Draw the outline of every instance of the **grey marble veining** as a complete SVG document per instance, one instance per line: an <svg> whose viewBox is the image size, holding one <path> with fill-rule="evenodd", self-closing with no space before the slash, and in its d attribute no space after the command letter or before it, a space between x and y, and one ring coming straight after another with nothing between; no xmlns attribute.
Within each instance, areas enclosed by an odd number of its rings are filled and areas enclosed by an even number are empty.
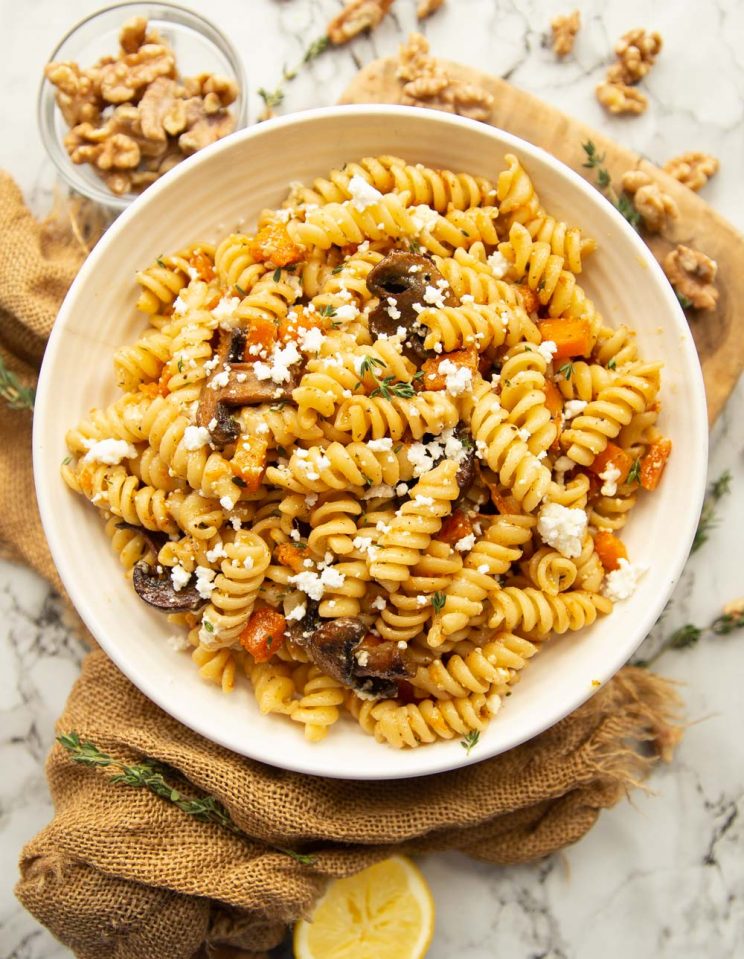
<svg viewBox="0 0 744 959"><path fill-rule="evenodd" d="M656 668L681 682L691 724L674 763L655 772L649 789L603 815L583 841L541 864L500 870L455 854L425 857L423 867L435 894L439 920L429 959L596 959L699 959L730 959L744 954L744 746L741 683L744 636L708 637L695 648L663 654ZM436 53L498 73L660 162L686 149L703 148L722 158L721 171L705 189L704 197L744 230L744 193L741 189L744 135L744 5L738 0L718 0L705 6L686 0L579 3L584 22L573 56L559 64L542 42L551 17L574 6L549 0L448 0L443 10L423 26ZM19 907L11 893L20 846L48 821L51 811L43 771L44 758L53 739L55 722L77 673L83 649L68 626L59 602L33 573L3 562L0 566L0 888L0 956L10 959L60 959L71 955ZM0 0L0 19L6 36L0 102L3 125L0 165L14 174L36 212L46 211L55 181L35 127L35 89L46 57L70 24L98 7L98 0L34 0L23 5ZM744 539L744 381L740 383L711 436L710 478L727 469L733 474L732 490L707 544L692 558L662 619L639 654L651 656L671 631L689 621L703 626L718 615L724 603L744 594L741 544ZM253 117L260 111L258 87L275 88L285 65L294 65L341 5L335 0L211 0L208 15L231 35L247 64ZM319 59L287 88L282 113L334 102L362 63L393 51L415 23L414 0L397 0L394 13L374 35ZM619 34L636 25L661 31L666 47L644 86L650 97L649 111L638 119L611 118L602 111L593 94Z"/></svg>

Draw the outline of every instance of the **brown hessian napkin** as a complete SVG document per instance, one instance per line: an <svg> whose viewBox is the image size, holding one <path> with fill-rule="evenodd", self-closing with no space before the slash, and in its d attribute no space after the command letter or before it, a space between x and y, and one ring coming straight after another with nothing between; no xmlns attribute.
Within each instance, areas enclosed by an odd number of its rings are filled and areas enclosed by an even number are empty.
<svg viewBox="0 0 744 959"><path fill-rule="evenodd" d="M122 764L162 763L164 780L184 798L208 800L229 813L227 822L203 821L149 790L111 781L113 769L75 765L62 745L54 745L46 769L55 810L53 821L22 851L17 895L23 904L81 959L187 959L211 956L259 956L282 940L288 924L308 913L330 877L347 876L391 854L455 849L499 866L538 859L576 841L591 828L601 809L612 806L645 776L656 757L678 739L678 696L669 683L643 670L627 667L581 708L535 739L503 755L436 776L380 783L322 779L285 771L245 759L207 741L169 717L133 687L99 649L89 654L58 725L59 734L74 731ZM83 258L80 245L32 219L13 180L0 173L0 344L5 364L31 385L60 301ZM0 449L0 539L5 556L29 563L60 590L31 495L30 413L3 409Z"/></svg>

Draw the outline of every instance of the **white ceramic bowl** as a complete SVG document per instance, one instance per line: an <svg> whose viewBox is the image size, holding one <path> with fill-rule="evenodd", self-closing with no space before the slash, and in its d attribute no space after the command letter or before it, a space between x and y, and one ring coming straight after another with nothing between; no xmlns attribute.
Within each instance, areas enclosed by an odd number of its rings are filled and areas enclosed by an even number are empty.
<svg viewBox="0 0 744 959"><path fill-rule="evenodd" d="M703 382L694 345L682 312L669 285L644 243L605 199L576 174L542 150L501 131L444 113L386 106L327 108L282 118L238 132L183 163L125 211L92 252L64 302L47 349L38 390L34 434L34 467L41 514L55 562L72 600L94 636L127 676L159 706L204 736L235 751L273 765L324 776L357 779L399 778L443 771L498 754L538 734L584 702L626 662L653 625L673 589L688 554L704 492L707 432ZM280 202L291 180L312 178L352 158L391 152L415 162L490 176L503 167L504 153L515 152L525 164L548 211L582 227L600 242L580 280L612 326L627 320L637 331L643 356L664 360L661 427L673 439L674 451L659 490L643 497L623 534L632 559L650 567L634 596L588 630L552 640L534 661L469 758L457 740L399 752L368 737L351 722L340 722L321 744L306 743L300 727L282 717L260 715L247 684L229 696L200 680L189 656L173 652L165 639L174 631L161 614L138 601L112 553L98 513L66 488L59 476L66 432L90 407L103 405L116 397L110 360L116 346L131 341L146 324L135 310L134 274L160 254L200 238L214 239Z"/></svg>

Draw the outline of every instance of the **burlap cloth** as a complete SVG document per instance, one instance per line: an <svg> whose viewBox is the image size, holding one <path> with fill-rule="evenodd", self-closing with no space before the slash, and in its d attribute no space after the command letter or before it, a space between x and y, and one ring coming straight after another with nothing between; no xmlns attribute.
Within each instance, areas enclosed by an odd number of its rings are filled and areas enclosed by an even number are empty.
<svg viewBox="0 0 744 959"><path fill-rule="evenodd" d="M162 712L130 684L99 649L88 656L57 727L60 732L76 731L116 758L132 763L146 756L171 766L173 783L187 796L213 795L225 805L244 835L196 820L148 791L111 783L108 771L74 765L60 745L54 747L46 765L55 818L22 852L17 894L22 903L78 956L87 959L188 959L195 956L256 956L280 942L289 923L308 912L329 877L348 875L392 853L455 849L498 865L535 860L578 840L595 823L599 810L613 805L644 776L656 756L678 737L673 718L679 702L667 682L639 669L626 668L580 709L534 740L499 757L438 776L383 783L320 779L287 772L241 758L199 737ZM12 180L0 173L0 343L5 363L29 383L34 379L59 302L84 257L80 246L32 218ZM28 563L61 590L33 503L30 446L31 414L3 409L0 449L0 541L4 555ZM275 847L288 847L314 855L314 865L302 865Z"/></svg>

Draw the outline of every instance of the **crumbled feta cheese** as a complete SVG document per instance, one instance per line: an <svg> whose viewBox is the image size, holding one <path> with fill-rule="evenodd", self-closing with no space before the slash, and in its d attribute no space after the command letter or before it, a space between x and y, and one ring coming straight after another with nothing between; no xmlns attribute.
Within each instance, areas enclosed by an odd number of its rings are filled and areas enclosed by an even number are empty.
<svg viewBox="0 0 744 959"><path fill-rule="evenodd" d="M168 636L166 641L168 645L173 651L178 652L182 651L190 647L190 643L186 634L173 634Z"/></svg>
<svg viewBox="0 0 744 959"><path fill-rule="evenodd" d="M387 305L386 310L390 318L397 321L402 316L401 311L397 307L397 302L395 298L391 296L386 298Z"/></svg>
<svg viewBox="0 0 744 959"><path fill-rule="evenodd" d="M580 400L570 400L565 403L563 410L563 417L565 421L569 421L581 413L587 407L587 402Z"/></svg>
<svg viewBox="0 0 744 959"><path fill-rule="evenodd" d="M424 203L410 208L408 211L415 228L419 232L425 231L430 232L436 225L439 219L439 214Z"/></svg>
<svg viewBox="0 0 744 959"><path fill-rule="evenodd" d="M195 571L196 573L196 589L200 597L204 599L209 599L215 586L214 579L216 575L216 571L208 567L201 566L197 566Z"/></svg>
<svg viewBox="0 0 744 959"><path fill-rule="evenodd" d="M285 620L289 622L294 621L300 621L306 616L306 604L302 603L296 606L289 612L285 616Z"/></svg>
<svg viewBox="0 0 744 959"><path fill-rule="evenodd" d="M251 570L254 566L254 561L252 556L246 555L243 561L243 567L247 570Z"/></svg>
<svg viewBox="0 0 744 959"><path fill-rule="evenodd" d="M240 304L240 298L223 296L211 312L214 317L219 320L223 320L232 317Z"/></svg>
<svg viewBox="0 0 744 959"><path fill-rule="evenodd" d="M629 598L635 590L640 580L647 571L647 566L640 564L631 564L626 558L621 558L617 569L611 571L606 575L602 589L603 595L614 602L622 601Z"/></svg>
<svg viewBox="0 0 744 959"><path fill-rule="evenodd" d="M97 462L108 465L119 465L124 458L130 459L137 457L137 450L133 445L124 440L110 438L97 441L87 440L88 449L82 460L89 462Z"/></svg>
<svg viewBox="0 0 744 959"><path fill-rule="evenodd" d="M369 651L365 650L359 650L354 653L357 663L362 667L366 667L369 662Z"/></svg>
<svg viewBox="0 0 744 959"><path fill-rule="evenodd" d="M211 438L209 430L205 427L193 426L187 426L184 432L183 441L185 449L189 451L194 451L202 448L210 443Z"/></svg>
<svg viewBox="0 0 744 959"><path fill-rule="evenodd" d="M417 605L421 607L426 606L428 602L428 599L426 595L419 594L416 598Z"/></svg>
<svg viewBox="0 0 744 959"><path fill-rule="evenodd" d="M414 477L420 476L427 472L434 467L435 463L434 457L425 444L420 442L412 443L407 449L406 454L409 462L414 468L413 473Z"/></svg>
<svg viewBox="0 0 744 959"><path fill-rule="evenodd" d="M239 531L242 527L241 519L237 516L233 516L229 518L232 527L235 531Z"/></svg>
<svg viewBox="0 0 744 959"><path fill-rule="evenodd" d="M507 272L510 264L501 252L495 251L487 257L487 262L494 276L498 279L503 278Z"/></svg>
<svg viewBox="0 0 744 959"><path fill-rule="evenodd" d="M520 439L525 442L529 442L531 435L528 429L524 428L517 429L517 434Z"/></svg>
<svg viewBox="0 0 744 959"><path fill-rule="evenodd" d="M229 496L225 495L220 498L220 505L224 510L231 511L234 507L235 503Z"/></svg>
<svg viewBox="0 0 744 959"><path fill-rule="evenodd" d="M393 446L393 442L391 437L381 437L383 438L368 440L367 445L368 449L374 452L383 452L392 450Z"/></svg>
<svg viewBox="0 0 744 959"><path fill-rule="evenodd" d="M388 484L378 484L370 487L363 493L361 499L366 500L381 497L389 498L394 496L394 488Z"/></svg>
<svg viewBox="0 0 744 959"><path fill-rule="evenodd" d="M191 578L191 574L186 570L180 564L176 564L171 571L171 579L174 590L177 592L184 588L189 582Z"/></svg>
<svg viewBox="0 0 744 959"><path fill-rule="evenodd" d="M455 544L455 550L462 552L467 552L471 550L475 544L476 538L475 533L471 533L458 540Z"/></svg>
<svg viewBox="0 0 744 959"><path fill-rule="evenodd" d="M208 429L210 432L212 431L217 427L218 423L216 417L212 417L214 418L211 418L208 424Z"/></svg>
<svg viewBox="0 0 744 959"><path fill-rule="evenodd" d="M209 563L216 563L221 558L225 558L227 555L223 542L219 542L211 549L206 552L206 558Z"/></svg>
<svg viewBox="0 0 744 959"><path fill-rule="evenodd" d="M468 390L472 389L472 372L467 366L459 366L450 360L446 359L439 364L438 371L445 376L445 388L447 393L452 396L458 396Z"/></svg>
<svg viewBox="0 0 744 959"><path fill-rule="evenodd" d="M616 495L617 491L617 482L622 474L621 470L610 463L604 471L599 474L599 478L603 480L603 484L600 491L603 496L612 497Z"/></svg>
<svg viewBox="0 0 744 959"><path fill-rule="evenodd" d="M181 296L179 295L176 299L173 304L173 312L177 315L183 315L187 312L188 308L187 304Z"/></svg>
<svg viewBox="0 0 744 959"><path fill-rule="evenodd" d="M432 305L438 308L444 308L445 304L443 292L440 288L429 285L427 285L424 291L423 298L425 303Z"/></svg>
<svg viewBox="0 0 744 959"><path fill-rule="evenodd" d="M401 497L407 495L408 491L408 487L406 483L402 482L397 484L395 488L395 496ZM378 526L379 529L379 523Z"/></svg>
<svg viewBox="0 0 744 959"><path fill-rule="evenodd" d="M356 306L352 304L343 304L345 305L338 306L335 311L335 318L344 321L350 321L355 320L359 312Z"/></svg>
<svg viewBox="0 0 744 959"><path fill-rule="evenodd" d="M301 351L308 353L318 353L325 338L323 331L319 327L302 328L298 334L298 339Z"/></svg>
<svg viewBox="0 0 744 959"><path fill-rule="evenodd" d="M228 386L229 381L229 370L222 370L211 379L209 386L210 389L215 390Z"/></svg>
<svg viewBox="0 0 744 959"><path fill-rule="evenodd" d="M365 211L368 207L378 203L382 198L382 193L369 183L361 175L354 175L350 180L348 184L351 205L360 211Z"/></svg>
<svg viewBox="0 0 744 959"><path fill-rule="evenodd" d="M363 536L359 535L353 539L352 544L355 549L363 551L368 550L372 545L373 541L372 537Z"/></svg>
<svg viewBox="0 0 744 959"><path fill-rule="evenodd" d="M542 507L538 515L537 529L540 536L546 544L552 546L565 557L570 558L579 556L581 552L581 546L587 527L587 516L583 509L575 508L569 508L556 503L549 502Z"/></svg>
<svg viewBox="0 0 744 959"><path fill-rule="evenodd" d="M318 493L310 493L305 496L305 505L311 509L317 502L318 498Z"/></svg>
<svg viewBox="0 0 744 959"><path fill-rule="evenodd" d="M271 432L270 431L268 424L262 421L255 425L255 430L256 434L261 435Z"/></svg>
<svg viewBox="0 0 744 959"><path fill-rule="evenodd" d="M425 507L434 505L434 497L426 496L421 494L417 494L414 498L414 502L416 505Z"/></svg>
<svg viewBox="0 0 744 959"><path fill-rule="evenodd" d="M536 346L536 351L545 359L546 363L552 362L552 359L558 348L556 343L551 340L545 340Z"/></svg>
<svg viewBox="0 0 744 959"><path fill-rule="evenodd" d="M278 384L291 380L291 372L289 368L301 360L301 356L294 341L290 340L283 349L279 344L275 345L269 363L258 361L253 366L254 373L259 380L270 380Z"/></svg>
<svg viewBox="0 0 744 959"><path fill-rule="evenodd" d="M488 574L489 572L489 564L485 563L480 565L477 568L477 572L481 574Z"/></svg>
<svg viewBox="0 0 744 959"><path fill-rule="evenodd" d="M375 527L377 531L383 534L390 532L391 528L391 524L387 524L382 520L378 520Z"/></svg>
<svg viewBox="0 0 744 959"><path fill-rule="evenodd" d="M384 597L380 595L375 598L371 604L371 608L377 610L381 611L385 609L387 605L387 601Z"/></svg>
<svg viewBox="0 0 744 959"><path fill-rule="evenodd" d="M325 568L320 573L310 570L304 571L289 577L289 582L295 585L313 600L318 601L323 597L326 587L333 588L340 588L344 583L346 576L333 568Z"/></svg>

